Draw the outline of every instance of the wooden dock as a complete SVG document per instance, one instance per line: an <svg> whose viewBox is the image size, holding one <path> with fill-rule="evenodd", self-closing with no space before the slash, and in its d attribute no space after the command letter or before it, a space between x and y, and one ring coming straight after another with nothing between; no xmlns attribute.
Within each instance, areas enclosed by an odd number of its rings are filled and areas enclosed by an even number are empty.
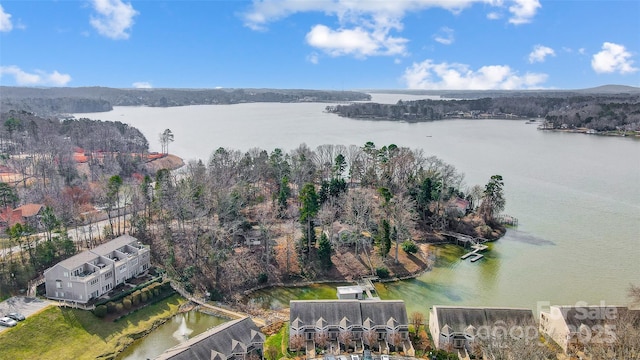
<svg viewBox="0 0 640 360"><path fill-rule="evenodd" d="M488 249L488 246L483 244L488 241L487 239L474 237L467 235L458 233L450 232L441 232L441 234L447 237L451 238L455 238L456 244L461 245L465 247L470 247L472 250L468 252L461 256L461 260L465 260L469 258L471 262L475 262L484 258L484 255L479 253Z"/></svg>

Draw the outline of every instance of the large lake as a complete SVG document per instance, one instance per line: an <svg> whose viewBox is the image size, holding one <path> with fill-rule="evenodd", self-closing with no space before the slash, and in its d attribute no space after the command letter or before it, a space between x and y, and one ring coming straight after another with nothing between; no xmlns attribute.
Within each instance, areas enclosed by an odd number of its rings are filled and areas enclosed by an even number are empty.
<svg viewBox="0 0 640 360"><path fill-rule="evenodd" d="M169 147L170 152L187 159L208 159L211 152L220 147L243 150L256 147L270 151L277 147L290 151L303 142L313 148L322 144L362 145L371 140L378 146L391 144L424 149L426 155L435 155L454 165L466 174L466 184L485 184L492 174L504 176L507 204L505 212L519 219L519 227L494 244L486 259L475 263L459 260L462 250L452 246L437 247L440 256L433 270L414 280L377 286L382 297L405 299L409 312L416 310L424 312L433 304L537 307L539 302L549 301L553 304L574 304L580 300L589 303L628 304L627 289L631 283L640 284L640 140L538 131L535 126L512 120L453 120L418 123L354 120L322 112L327 104L311 103L251 103L235 105L195 106L167 108L119 107L108 113L74 114L78 117L125 122L140 129L150 142L152 150L160 150L158 136L166 127L173 131L176 140ZM285 305L290 298L303 297L303 293L284 289L270 291L268 300L275 306ZM401 95L374 95L375 101L394 103Z"/></svg>

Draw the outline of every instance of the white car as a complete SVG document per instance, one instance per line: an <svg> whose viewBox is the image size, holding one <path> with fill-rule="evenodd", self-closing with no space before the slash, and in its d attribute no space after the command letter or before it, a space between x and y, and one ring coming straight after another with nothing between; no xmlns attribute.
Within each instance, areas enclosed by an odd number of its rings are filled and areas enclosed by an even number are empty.
<svg viewBox="0 0 640 360"><path fill-rule="evenodd" d="M8 317L0 317L0 325L8 327L12 327L17 325L17 322L14 320Z"/></svg>
<svg viewBox="0 0 640 360"><path fill-rule="evenodd" d="M360 360L359 356L357 355L352 354L351 356L351 360Z"/></svg>
<svg viewBox="0 0 640 360"><path fill-rule="evenodd" d="M382 355L381 356L381 360L389 360L389 355L384 354Z"/></svg>

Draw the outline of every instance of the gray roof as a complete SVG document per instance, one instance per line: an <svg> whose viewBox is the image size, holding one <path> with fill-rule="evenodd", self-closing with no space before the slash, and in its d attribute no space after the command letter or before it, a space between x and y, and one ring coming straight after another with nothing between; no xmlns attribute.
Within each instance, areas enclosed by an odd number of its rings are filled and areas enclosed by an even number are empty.
<svg viewBox="0 0 640 360"><path fill-rule="evenodd" d="M360 308L360 301L356 300L318 300L302 301L294 300L290 302L290 315L291 319L299 318L306 325L315 325L318 319L323 318L328 324L337 326L345 316L353 323L358 324L362 323Z"/></svg>
<svg viewBox="0 0 640 360"><path fill-rule="evenodd" d="M60 262L54 266L58 265L70 270L74 269L101 256L107 255L115 250L133 242L137 242L137 239L129 235L123 235L89 250L84 251Z"/></svg>
<svg viewBox="0 0 640 360"><path fill-rule="evenodd" d="M387 324L392 317L397 324L405 325L408 324L406 308L403 300L390 300L386 301L382 300L367 300L361 302L362 312L362 318L366 320L368 318L372 320L377 325Z"/></svg>
<svg viewBox="0 0 640 360"><path fill-rule="evenodd" d="M137 239L129 235L125 234L114 239L110 241L100 245L90 250L92 252L96 254L103 255L103 256L109 254L117 249L129 244L133 243L137 243Z"/></svg>
<svg viewBox="0 0 640 360"><path fill-rule="evenodd" d="M265 337L249 317L228 322L206 331L193 338L168 350L155 359L160 360L168 359L177 360L210 360L214 354L219 359L224 359L228 358L235 352L244 352L253 343L262 343Z"/></svg>
<svg viewBox="0 0 640 360"><path fill-rule="evenodd" d="M84 251L64 260L53 266L60 266L68 270L72 270L81 266L86 263L91 261L99 257L99 256L89 251Z"/></svg>
<svg viewBox="0 0 640 360"><path fill-rule="evenodd" d="M508 325L527 325L536 324L532 309L516 308L492 308L470 307L462 307L434 306L433 309L436 314L438 322L437 326L441 328L447 325L455 332L463 333L470 324L474 327L499 325L503 322Z"/></svg>
<svg viewBox="0 0 640 360"><path fill-rule="evenodd" d="M298 319L302 321L302 324L316 324L319 319L323 319L330 326L348 325L361 326L365 323L370 326L371 325L385 326L392 319L391 323L403 325L408 325L405 303L400 300L312 300L308 301L300 300L294 300L290 302L290 317L292 320L292 325Z"/></svg>

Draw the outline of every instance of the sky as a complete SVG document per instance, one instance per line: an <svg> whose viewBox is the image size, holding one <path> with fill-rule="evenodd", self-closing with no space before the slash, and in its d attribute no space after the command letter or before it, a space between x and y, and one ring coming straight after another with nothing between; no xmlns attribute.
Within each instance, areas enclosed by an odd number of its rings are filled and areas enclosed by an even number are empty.
<svg viewBox="0 0 640 360"><path fill-rule="evenodd" d="M610 84L640 86L640 0L235 0L223 1L207 0L137 1L115 0L0 0L0 86L58 87L102 86L120 88L292 88L339 90L378 89L578 89Z"/></svg>

